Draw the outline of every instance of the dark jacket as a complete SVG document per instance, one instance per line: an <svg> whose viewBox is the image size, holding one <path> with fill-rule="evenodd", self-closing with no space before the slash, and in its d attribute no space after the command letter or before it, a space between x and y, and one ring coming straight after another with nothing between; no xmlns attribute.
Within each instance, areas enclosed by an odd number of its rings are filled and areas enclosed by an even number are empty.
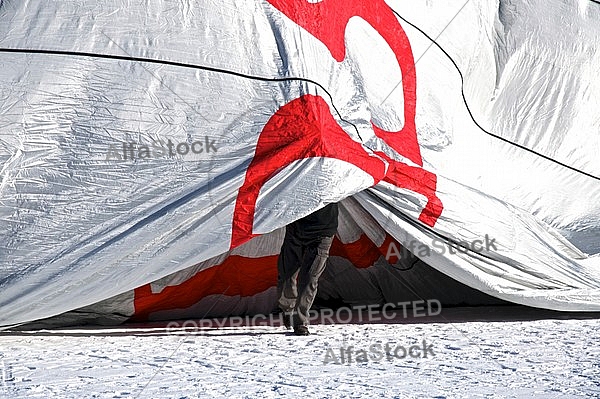
<svg viewBox="0 0 600 399"><path fill-rule="evenodd" d="M311 237L315 237L332 236L336 233L338 225L338 203L332 203L294 222L294 226L302 236Z"/></svg>

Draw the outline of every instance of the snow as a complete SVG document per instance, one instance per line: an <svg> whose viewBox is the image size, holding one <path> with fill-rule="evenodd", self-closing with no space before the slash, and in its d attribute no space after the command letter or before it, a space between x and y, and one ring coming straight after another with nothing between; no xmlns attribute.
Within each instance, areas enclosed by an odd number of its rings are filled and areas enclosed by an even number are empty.
<svg viewBox="0 0 600 399"><path fill-rule="evenodd" d="M597 315L550 312L514 306L444 309L441 315L434 317L395 319L390 322L312 325L310 337L295 337L279 326L254 326L204 329L167 329L165 324L153 323L112 327L97 326L44 330L3 332L0 336L0 398L305 398L499 398L563 398L600 397L600 321ZM365 363L323 364L328 348L339 354L339 348L368 349L371 344L422 345L423 340L432 345L433 357L371 360Z"/></svg>

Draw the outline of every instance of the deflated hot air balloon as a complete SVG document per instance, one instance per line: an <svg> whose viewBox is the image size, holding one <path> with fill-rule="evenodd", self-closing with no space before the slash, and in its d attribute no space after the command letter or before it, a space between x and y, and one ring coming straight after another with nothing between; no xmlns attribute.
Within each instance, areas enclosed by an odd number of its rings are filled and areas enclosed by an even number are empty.
<svg viewBox="0 0 600 399"><path fill-rule="evenodd" d="M573 0L430 2L388 1L225 0L221 2L160 0L152 2L2 0L0 10L0 326L10 326L78 310L80 317L146 320L250 314L271 311L275 303L276 263L286 225L332 202L340 202L339 227L320 286L320 299L356 304L374 304L410 298L439 298L447 304L510 302L555 310L600 311L600 150L600 80L600 4Z"/></svg>

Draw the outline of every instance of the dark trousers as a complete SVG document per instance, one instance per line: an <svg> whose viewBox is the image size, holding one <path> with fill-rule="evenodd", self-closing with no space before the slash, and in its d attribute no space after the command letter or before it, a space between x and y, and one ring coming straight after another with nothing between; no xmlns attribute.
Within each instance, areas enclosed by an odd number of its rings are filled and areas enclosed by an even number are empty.
<svg viewBox="0 0 600 399"><path fill-rule="evenodd" d="M333 236L309 237L303 236L293 223L286 227L286 233L278 260L278 305L283 312L288 313L284 317L293 315L291 324L295 326L302 325L309 326L309 311L316 297L318 281L326 266L326 262L333 240Z"/></svg>

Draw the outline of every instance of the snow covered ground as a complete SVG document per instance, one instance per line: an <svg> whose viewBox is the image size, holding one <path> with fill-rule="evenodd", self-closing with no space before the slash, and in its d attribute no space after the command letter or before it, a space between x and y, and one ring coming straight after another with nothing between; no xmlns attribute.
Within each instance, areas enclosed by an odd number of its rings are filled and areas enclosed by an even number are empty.
<svg viewBox="0 0 600 399"><path fill-rule="evenodd" d="M287 334L282 326L227 327L216 329L165 329L166 324L153 323L123 327L86 327L0 333L0 397L5 398L316 398L531 398L563 398L600 397L600 320L597 315L565 314L511 306L500 307L444 309L439 316L416 318L398 317L391 322L359 323L355 314L354 324L320 324L311 326L313 336L297 337ZM431 346L426 358L393 358L395 348L424 344ZM391 347L391 358L368 350L374 344ZM324 361L333 354L341 364L340 347L345 349L344 365ZM368 362L356 363L360 348L368 352ZM347 362L348 348L352 346L352 363ZM420 350L414 349L412 355L422 354Z"/></svg>

